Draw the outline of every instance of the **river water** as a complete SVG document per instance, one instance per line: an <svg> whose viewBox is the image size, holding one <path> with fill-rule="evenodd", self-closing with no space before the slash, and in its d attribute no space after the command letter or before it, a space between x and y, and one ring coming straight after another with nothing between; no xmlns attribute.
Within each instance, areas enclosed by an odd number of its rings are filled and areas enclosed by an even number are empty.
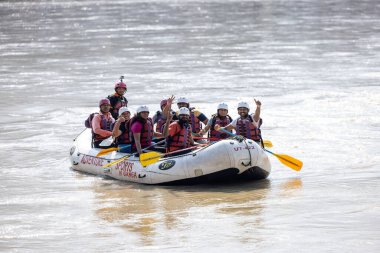
<svg viewBox="0 0 380 253"><path fill-rule="evenodd" d="M0 252L292 252L380 252L379 154L380 144L380 2L375 0L284 1L280 0L246 1L221 0L217 1L121 1L92 0L74 1L0 1L0 112L2 117L0 129L1 164L0 177ZM272 172L268 179L258 182L188 186L146 186L81 174L70 169L69 152L73 139L85 128L83 122L89 113L96 111L98 100L113 92L113 86L120 75L125 75L128 91L126 95L133 110L143 103L149 105L152 111L158 110L160 100L170 95L187 96L192 104L209 116L214 112L217 104L223 101L229 103L231 116L236 117L236 104L245 99L253 105L253 98L262 100L263 136L274 144L272 151L293 156L305 162L301 172L293 171L271 156Z"/></svg>

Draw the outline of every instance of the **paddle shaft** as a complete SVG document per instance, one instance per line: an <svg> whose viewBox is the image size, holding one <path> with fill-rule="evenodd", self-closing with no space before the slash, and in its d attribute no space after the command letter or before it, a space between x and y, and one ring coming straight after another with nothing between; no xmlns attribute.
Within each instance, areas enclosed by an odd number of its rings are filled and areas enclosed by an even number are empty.
<svg viewBox="0 0 380 253"><path fill-rule="evenodd" d="M106 168L118 163L124 160L129 158L131 156L137 154L137 152L134 153L126 156L125 156L113 162L109 163L102 167L105 168ZM163 140L162 140L158 142L143 149L141 150L144 151L156 145L166 141L165 139Z"/></svg>
<svg viewBox="0 0 380 253"><path fill-rule="evenodd" d="M174 151L163 154L161 154L157 152L151 152L145 153L140 155L140 162L143 167L145 167L151 164L155 163L162 157L166 155L178 153L188 150L197 148L199 146L195 146L191 147ZM150 156L152 157L149 157Z"/></svg>
<svg viewBox="0 0 380 253"><path fill-rule="evenodd" d="M234 137L237 136L237 135L231 132L230 132L223 128L220 128L218 129Z"/></svg>
<svg viewBox="0 0 380 253"><path fill-rule="evenodd" d="M260 137L261 141L261 145L264 149L264 146L271 147L273 146L272 142L268 140L263 140L261 136ZM237 136L237 135L226 130L222 128L218 129L234 137Z"/></svg>
<svg viewBox="0 0 380 253"><path fill-rule="evenodd" d="M195 146L187 148L174 151L158 155L153 157L149 157L149 158L142 160L145 161L157 158L162 157L166 155L172 154L179 153L183 151L194 149L198 147L199 146Z"/></svg>

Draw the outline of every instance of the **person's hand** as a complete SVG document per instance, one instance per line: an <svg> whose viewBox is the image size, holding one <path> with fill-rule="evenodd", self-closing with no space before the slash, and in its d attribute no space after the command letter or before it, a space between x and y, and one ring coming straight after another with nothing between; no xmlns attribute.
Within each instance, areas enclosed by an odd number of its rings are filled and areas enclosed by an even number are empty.
<svg viewBox="0 0 380 253"><path fill-rule="evenodd" d="M175 97L173 94L171 97L167 99L167 105L171 106L175 98Z"/></svg>
<svg viewBox="0 0 380 253"><path fill-rule="evenodd" d="M119 123L125 122L125 118L121 116L120 116L117 121L121 122Z"/></svg>
<svg viewBox="0 0 380 253"><path fill-rule="evenodd" d="M175 98L173 94L171 97L167 99L167 102L163 110L163 114L164 114L166 118L169 118L169 115L171 111L171 107L173 102ZM171 121L171 118L170 119Z"/></svg>
<svg viewBox="0 0 380 253"><path fill-rule="evenodd" d="M240 135L236 135L234 138L240 142L244 141L245 138L244 137Z"/></svg>
<svg viewBox="0 0 380 253"><path fill-rule="evenodd" d="M214 129L217 131L219 131L221 127L219 124L215 124Z"/></svg>
<svg viewBox="0 0 380 253"><path fill-rule="evenodd" d="M261 105L261 101L254 99L255 102L257 107L261 107L262 103Z"/></svg>

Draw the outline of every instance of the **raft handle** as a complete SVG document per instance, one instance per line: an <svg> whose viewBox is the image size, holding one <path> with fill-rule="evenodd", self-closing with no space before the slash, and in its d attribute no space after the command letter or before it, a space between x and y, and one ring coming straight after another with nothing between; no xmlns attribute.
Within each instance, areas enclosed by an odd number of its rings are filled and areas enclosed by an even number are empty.
<svg viewBox="0 0 380 253"><path fill-rule="evenodd" d="M250 161L246 164L243 163L245 162L241 162L242 165L246 167L251 165L251 161Z"/></svg>

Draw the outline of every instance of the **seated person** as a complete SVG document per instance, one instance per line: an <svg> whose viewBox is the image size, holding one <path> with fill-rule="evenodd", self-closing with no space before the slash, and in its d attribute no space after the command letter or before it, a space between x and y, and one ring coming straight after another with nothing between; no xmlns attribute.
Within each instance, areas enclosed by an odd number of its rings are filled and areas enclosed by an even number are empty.
<svg viewBox="0 0 380 253"><path fill-rule="evenodd" d="M231 136L226 133L217 131L214 128L216 124L222 127L226 126L232 122L232 118L228 115L228 105L224 103L222 103L218 105L217 109L217 113L212 116L211 120L208 121L208 123L205 128L198 132L202 135L204 134L210 129L209 135L210 141L216 141L228 138Z"/></svg>
<svg viewBox="0 0 380 253"><path fill-rule="evenodd" d="M171 152L183 149L186 149L183 153L174 153L177 155L189 152L192 150L187 149L188 148L196 145L192 137L192 128L189 123L190 119L190 112L188 108L182 107L179 111L179 119L170 124L168 129L167 142L167 152Z"/></svg>
<svg viewBox="0 0 380 253"><path fill-rule="evenodd" d="M119 110L119 116L115 123L112 133L112 136L116 143L120 149L119 151L122 152L130 153L131 151L130 129L130 127L129 123L131 114L129 109L126 107L121 107Z"/></svg>
<svg viewBox="0 0 380 253"><path fill-rule="evenodd" d="M92 124L93 142L93 146L96 148L108 148L112 146L100 146L99 144L104 140L113 135L112 134L113 125L115 121L110 112L110 109L111 105L109 100L107 99L101 99L99 103L100 110L98 115L97 113L92 120L91 126Z"/></svg>
<svg viewBox="0 0 380 253"><path fill-rule="evenodd" d="M189 109L190 113L190 118L189 123L190 123L192 127L192 131L193 135L198 136L199 136L199 133L202 128L202 123L206 125L207 125L208 121L208 118L201 112L196 109L192 108L190 108L190 104L187 98L183 97L179 97L181 98L178 98L177 103L178 108L180 108L185 107Z"/></svg>

